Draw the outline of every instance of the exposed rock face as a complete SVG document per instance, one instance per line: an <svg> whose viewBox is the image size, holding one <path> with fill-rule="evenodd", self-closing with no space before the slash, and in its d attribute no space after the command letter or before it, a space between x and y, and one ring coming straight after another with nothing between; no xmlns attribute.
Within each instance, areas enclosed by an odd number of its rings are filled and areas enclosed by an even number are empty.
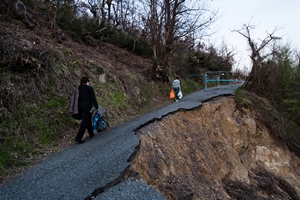
<svg viewBox="0 0 300 200"><path fill-rule="evenodd" d="M141 138L140 148L131 166L131 171L135 171L150 184L156 187L167 199L300 199L300 159L291 153L287 147L273 137L264 124L257 121L254 112L246 109L243 113L236 109L235 97L220 97L205 103L195 110L178 112L141 128L138 132Z"/></svg>

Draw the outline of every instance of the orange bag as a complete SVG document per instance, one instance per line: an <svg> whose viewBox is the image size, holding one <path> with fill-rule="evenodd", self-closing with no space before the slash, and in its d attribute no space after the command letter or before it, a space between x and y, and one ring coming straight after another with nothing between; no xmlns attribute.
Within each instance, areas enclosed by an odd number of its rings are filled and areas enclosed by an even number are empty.
<svg viewBox="0 0 300 200"><path fill-rule="evenodd" d="M173 89L172 89L170 93L170 99L174 99L175 97L175 93Z"/></svg>

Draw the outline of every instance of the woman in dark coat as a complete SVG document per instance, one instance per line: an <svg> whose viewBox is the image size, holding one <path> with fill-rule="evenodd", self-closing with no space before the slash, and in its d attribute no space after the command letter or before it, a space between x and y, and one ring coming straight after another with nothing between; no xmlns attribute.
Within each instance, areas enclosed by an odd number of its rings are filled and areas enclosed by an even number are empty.
<svg viewBox="0 0 300 200"><path fill-rule="evenodd" d="M98 104L95 95L94 89L90 86L89 85L90 83L88 78L86 77L82 77L80 81L79 92L78 108L80 113L82 114L82 119L81 124L76 137L75 141L79 143L85 143L82 139L86 129L88 132L90 137L94 136L92 124L91 119L92 115L90 112L93 106L97 109L98 109Z"/></svg>

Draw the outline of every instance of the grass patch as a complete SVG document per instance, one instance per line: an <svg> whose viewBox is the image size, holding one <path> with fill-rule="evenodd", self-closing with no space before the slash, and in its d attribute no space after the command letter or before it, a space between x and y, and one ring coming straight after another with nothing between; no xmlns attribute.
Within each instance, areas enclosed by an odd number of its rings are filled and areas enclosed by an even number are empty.
<svg viewBox="0 0 300 200"><path fill-rule="evenodd" d="M10 150L9 150L2 144L0 147L0 172L3 172L6 167L11 166L15 163L14 159Z"/></svg>
<svg viewBox="0 0 300 200"><path fill-rule="evenodd" d="M64 127L71 127L75 122L70 116L64 115L62 111L68 103L66 99L62 98L56 98L46 102L40 102L40 104L30 105L32 106L20 103L19 108L23 108L9 116L4 118L0 125L0 129L3 134L3 142L0 147L0 170L3 170L8 167L20 166L27 165L26 158L32 155L32 153L41 154L43 150L41 146L47 145L59 140L63 136L60 131L64 129Z"/></svg>
<svg viewBox="0 0 300 200"><path fill-rule="evenodd" d="M29 156L33 149L33 145L31 141L24 135L23 136L19 135L18 137L10 135L5 137L3 142L0 147L0 171L2 172L5 168L9 167L18 166L25 166L29 163L24 159Z"/></svg>
<svg viewBox="0 0 300 200"><path fill-rule="evenodd" d="M107 120L109 121L110 126L111 126L115 125L117 121L121 120L121 118L124 118L124 115L129 107L129 104L127 100L126 95L122 89L114 82L106 82L108 83L104 83L97 85L93 85L94 89L96 93L96 97L99 104L105 109L106 113Z"/></svg>
<svg viewBox="0 0 300 200"><path fill-rule="evenodd" d="M181 79L181 88L183 95L192 93L193 92L203 89L204 89L204 86L202 85L198 82L194 81L190 79Z"/></svg>
<svg viewBox="0 0 300 200"><path fill-rule="evenodd" d="M141 104L143 106L147 106L148 102L153 100L154 97L155 99L155 95L157 92L157 87L156 89L153 85L150 85L146 86L146 89L141 90L141 101L142 99ZM163 86L161 86L160 89L164 91L163 88ZM168 94L168 90L166 90L166 94Z"/></svg>
<svg viewBox="0 0 300 200"><path fill-rule="evenodd" d="M240 86L239 88L235 90L235 97L238 105L243 106L241 105L247 104L247 105L251 104L250 100L248 99L246 95L243 95L242 90L242 89Z"/></svg>
<svg viewBox="0 0 300 200"><path fill-rule="evenodd" d="M96 97L100 99L101 100L97 102L101 104L102 104L103 107L112 107L123 110L124 109L128 106L126 99L125 93L122 91L120 87L118 87L116 83L104 83L106 84L102 84L99 86L101 93L99 97L98 96Z"/></svg>
<svg viewBox="0 0 300 200"><path fill-rule="evenodd" d="M93 68L93 71L96 72L94 73L99 75L105 73L104 68L103 67L98 65L98 64L94 62L90 62L89 65L92 70Z"/></svg>

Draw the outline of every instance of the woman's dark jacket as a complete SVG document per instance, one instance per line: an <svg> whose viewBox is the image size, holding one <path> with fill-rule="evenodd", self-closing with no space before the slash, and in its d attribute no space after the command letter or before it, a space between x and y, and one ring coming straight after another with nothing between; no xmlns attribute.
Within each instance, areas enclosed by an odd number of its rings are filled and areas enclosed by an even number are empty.
<svg viewBox="0 0 300 200"><path fill-rule="evenodd" d="M80 85L79 88L79 95L78 106L80 111L83 112L89 112L92 108L94 104L94 106L97 110L98 108L98 104L95 95L95 93L92 87L87 85Z"/></svg>

